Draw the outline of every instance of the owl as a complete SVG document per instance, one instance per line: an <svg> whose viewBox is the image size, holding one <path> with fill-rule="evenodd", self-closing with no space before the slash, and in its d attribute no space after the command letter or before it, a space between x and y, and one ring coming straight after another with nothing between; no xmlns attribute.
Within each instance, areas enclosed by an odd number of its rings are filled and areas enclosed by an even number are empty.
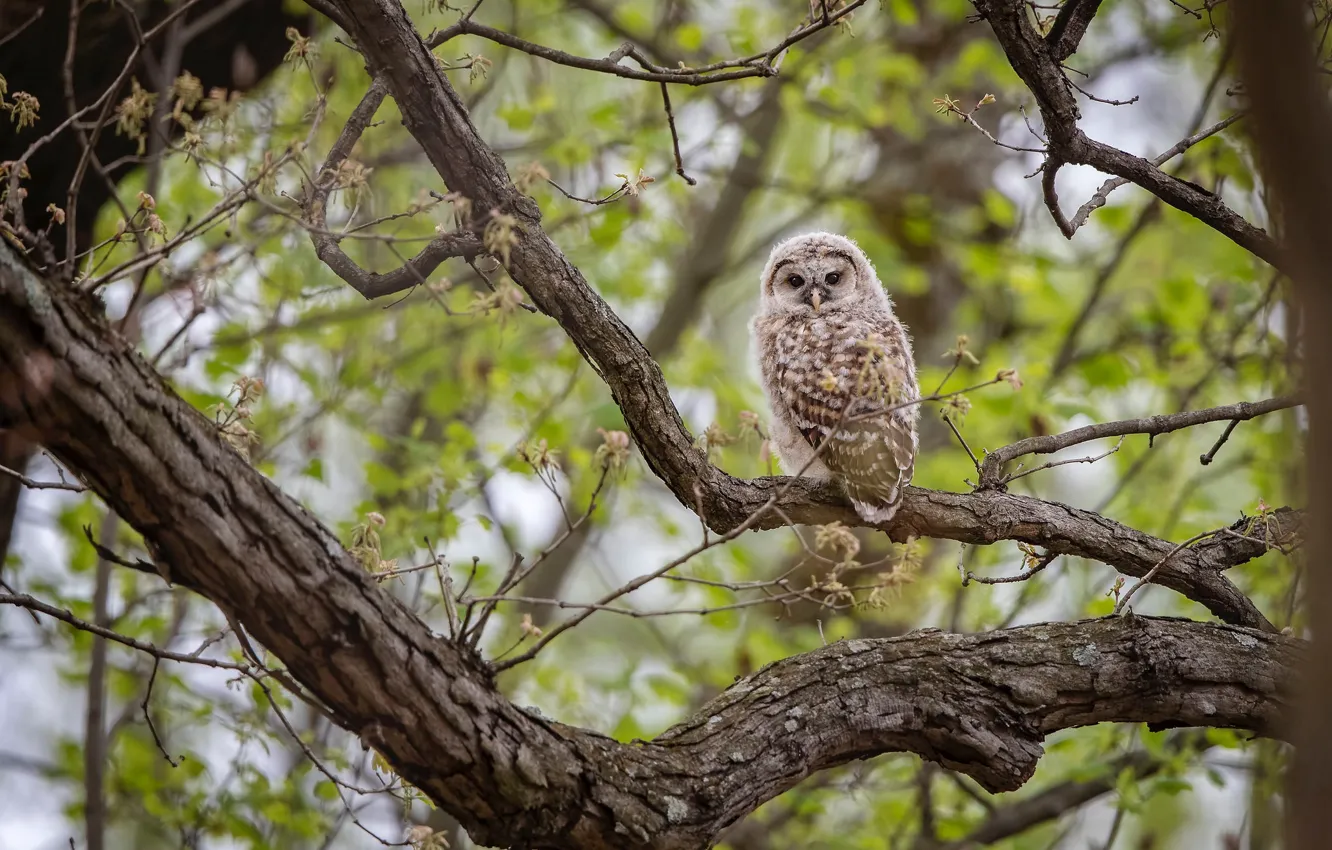
<svg viewBox="0 0 1332 850"><path fill-rule="evenodd" d="M774 246L762 275L759 308L753 324L763 384L773 412L770 438L786 473L835 480L843 485L858 515L868 523L884 523L894 516L912 477L917 446L918 386L910 341L866 255L849 238L821 232L793 237Z"/></svg>

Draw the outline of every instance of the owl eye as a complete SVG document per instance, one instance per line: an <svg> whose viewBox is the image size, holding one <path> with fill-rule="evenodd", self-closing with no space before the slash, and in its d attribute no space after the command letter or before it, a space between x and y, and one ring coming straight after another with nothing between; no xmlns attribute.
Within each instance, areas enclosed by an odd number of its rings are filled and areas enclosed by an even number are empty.
<svg viewBox="0 0 1332 850"><path fill-rule="evenodd" d="M828 285L834 285L838 283L841 277L839 273L835 272L831 272L826 275L825 280Z"/></svg>
<svg viewBox="0 0 1332 850"><path fill-rule="evenodd" d="M800 275L792 274L787 279L787 283L794 288L798 288L804 285L805 281Z"/></svg>

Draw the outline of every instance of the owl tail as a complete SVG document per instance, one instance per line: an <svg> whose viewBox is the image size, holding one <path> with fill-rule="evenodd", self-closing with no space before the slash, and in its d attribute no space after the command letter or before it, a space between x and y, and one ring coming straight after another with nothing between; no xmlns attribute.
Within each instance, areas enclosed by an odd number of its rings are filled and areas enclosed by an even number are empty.
<svg viewBox="0 0 1332 850"><path fill-rule="evenodd" d="M898 509L900 502L885 505L862 502L852 499L852 504L858 514L865 522L876 525L886 523L894 517Z"/></svg>
<svg viewBox="0 0 1332 850"><path fill-rule="evenodd" d="M893 486L887 490L858 487L848 482L848 494L851 502L858 515L866 522L872 524L881 524L890 521L895 515L902 501L903 489L897 486Z"/></svg>

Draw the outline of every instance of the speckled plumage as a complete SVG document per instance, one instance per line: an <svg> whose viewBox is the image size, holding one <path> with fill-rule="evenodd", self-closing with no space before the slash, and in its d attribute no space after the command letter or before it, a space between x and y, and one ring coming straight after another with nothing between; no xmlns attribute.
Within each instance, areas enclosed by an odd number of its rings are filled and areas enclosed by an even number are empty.
<svg viewBox="0 0 1332 850"><path fill-rule="evenodd" d="M851 240L830 233L811 233L776 244L764 269L759 312L753 324L764 387L772 409L771 440L786 473L841 481L859 515L867 522L884 523L895 514L913 474L917 443L918 404L903 404L919 397L912 350L906 330L893 313L891 303L866 255ZM825 439L830 444L815 456Z"/></svg>

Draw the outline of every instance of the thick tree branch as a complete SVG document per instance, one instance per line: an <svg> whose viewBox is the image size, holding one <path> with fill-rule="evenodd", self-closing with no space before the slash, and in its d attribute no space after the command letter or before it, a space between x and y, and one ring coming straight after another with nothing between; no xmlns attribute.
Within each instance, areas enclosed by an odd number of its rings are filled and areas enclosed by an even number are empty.
<svg viewBox="0 0 1332 850"><path fill-rule="evenodd" d="M153 558L173 580L197 589L287 664L288 672L411 781L459 818L478 842L514 846L687 848L706 846L725 827L815 770L888 751L910 751L968 774L993 791L1018 788L1034 771L1045 735L1065 728L1112 721L1231 727L1271 735L1281 721L1302 645L1292 638L1229 626L1135 617L1032 626L973 637L926 632L894 640L842 642L776 663L735 684L698 714L649 743L625 744L518 709L495 690L488 665L459 644L440 638L374 582L326 528L233 452L212 423L179 398L133 349L72 293L36 275L6 246L0 248L0 424L32 434L142 535ZM392 0L338 0L344 20L442 178L479 208L513 210L522 232L508 268L542 310L556 319L604 377L654 471L711 526L735 528L782 487L787 516L799 523L850 517L843 497L820 482L784 479L739 481L714 468L692 443L654 360L542 231L535 203L515 191L499 158L477 136L461 103L402 10ZM985 541L1028 539L1146 574L1170 545L1087 512L999 492L951 494L914 490L889 532ZM1266 626L1263 616L1216 571L1265 551L1267 542L1245 535L1227 549L1183 551L1159 576L1230 619Z"/></svg>
<svg viewBox="0 0 1332 850"><path fill-rule="evenodd" d="M933 537L983 545L1013 539L1057 553L1101 561L1130 576L1142 577L1174 551L1175 545L1094 513L1059 503L995 491L960 494L911 487L894 520L884 528L896 541L914 537ZM1220 571L1258 557L1274 546L1292 543L1302 531L1298 512L1283 509L1274 525L1283 535L1268 542L1247 533L1253 520L1243 519L1231 526L1244 537L1223 535L1213 543L1187 549L1174 554L1155 576L1153 581L1198 602L1224 621L1274 631L1268 619ZM849 525L857 523L836 488L819 481L801 478L778 504L780 515L759 524L760 529L782 525L781 515L799 524L821 524L837 520ZM762 478L747 482L730 479L724 490L739 501L786 485L787 478Z"/></svg>
<svg viewBox="0 0 1332 850"><path fill-rule="evenodd" d="M1060 10L1045 39L1051 53L1057 61L1063 61L1074 53L1100 6L1102 0L1068 0Z"/></svg>
<svg viewBox="0 0 1332 850"><path fill-rule="evenodd" d="M437 635L373 581L331 533L227 446L212 423L177 396L132 348L68 292L30 272L7 246L0 259L0 421L32 433L142 535L156 562L212 600L286 664L288 672L413 783L456 816L479 843L572 848L705 846L720 830L815 770L882 752L908 750L969 774L991 791L1018 788L1034 771L1044 736L1059 729L1110 721L1234 727L1270 735L1279 723L1301 643L1286 637L1227 626L1133 617L1029 627L972 637L927 633L892 640L843 642L777 663L738 683L693 718L648 744L628 745L521 711L496 692L485 662ZM922 497L1016 505L1011 495L956 496L926 493Z"/></svg>

